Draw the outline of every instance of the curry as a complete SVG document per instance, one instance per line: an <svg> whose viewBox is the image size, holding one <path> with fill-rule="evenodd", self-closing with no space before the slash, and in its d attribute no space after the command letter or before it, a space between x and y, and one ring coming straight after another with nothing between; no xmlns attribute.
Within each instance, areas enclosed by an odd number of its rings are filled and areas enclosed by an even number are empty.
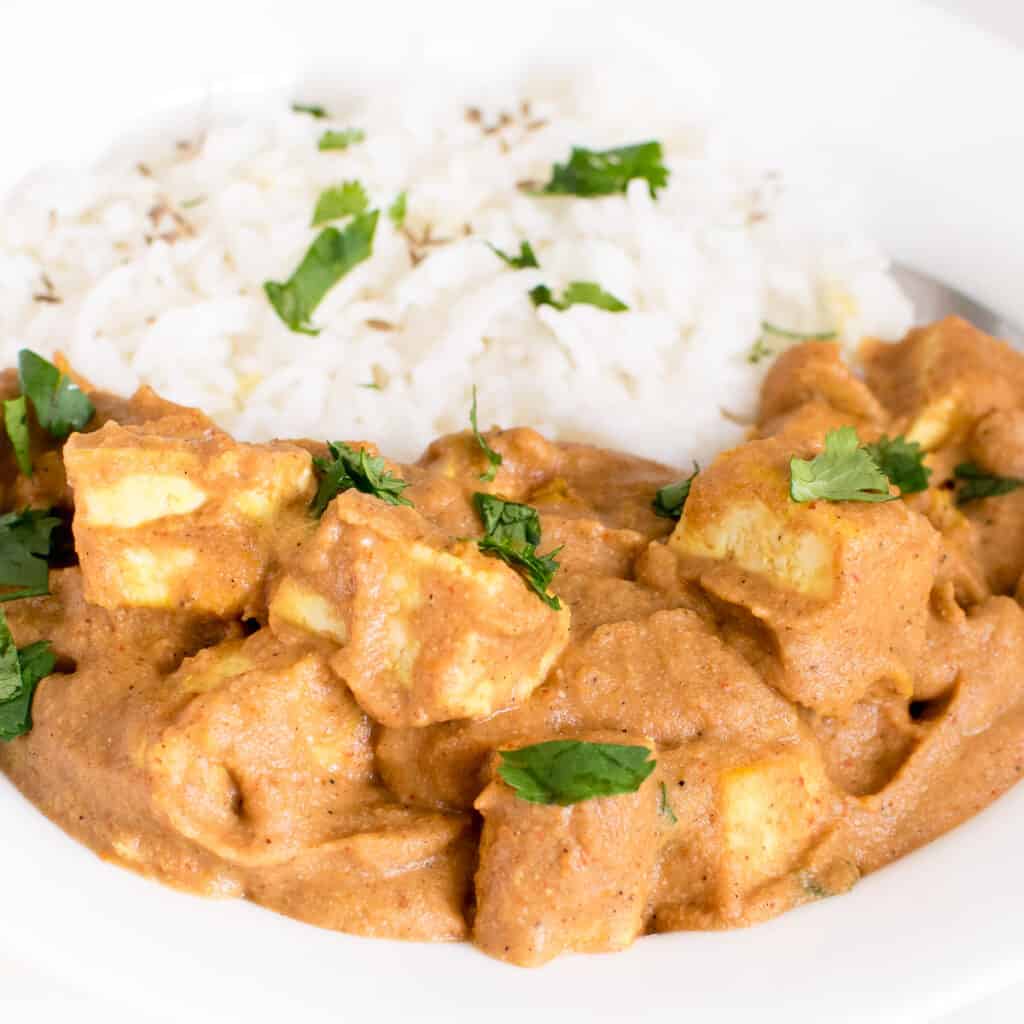
<svg viewBox="0 0 1024 1024"><path fill-rule="evenodd" d="M437 439L414 466L389 464L367 442L238 444L198 411L172 405L145 388L127 401L80 386L91 402L88 422L59 440L39 406L26 413L27 449L3 453L2 492L6 511L52 510L54 538L70 522L74 545L49 544L47 591L3 604L24 674L29 652L52 651L19 735L0 746L0 767L44 813L104 857L192 893L246 898L312 924L362 935L427 941L472 939L484 952L518 965L538 965L566 951L622 950L646 932L742 927L850 888L859 878L954 827L1015 783L1024 764L1024 357L953 318L913 332L899 345L865 342L855 373L832 343L803 343L779 357L767 377L751 438L690 476L629 455L547 440L528 428L481 432L474 430ZM12 371L0 383L9 403L26 387Z"/></svg>

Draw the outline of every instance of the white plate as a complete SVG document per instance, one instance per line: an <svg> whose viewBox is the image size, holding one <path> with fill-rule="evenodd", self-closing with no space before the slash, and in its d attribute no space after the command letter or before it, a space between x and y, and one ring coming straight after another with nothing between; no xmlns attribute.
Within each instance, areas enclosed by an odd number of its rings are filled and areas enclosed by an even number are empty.
<svg viewBox="0 0 1024 1024"><path fill-rule="evenodd" d="M44 160L80 158L94 153L119 130L212 88L279 84L341 72L367 84L397 68L479 79L545 54L559 60L615 50L636 60L638 76L660 64L682 83L698 79L712 102L748 112L766 151L786 163L808 158L862 187L867 225L894 256L940 276L1024 323L1024 129L1010 99L1024 95L1024 60L1016 51L911 0L860 1L772 0L616 4L527 0L505 3L267 0L177 0L173 4L7 1L0 83L5 123L0 185ZM102 863L47 823L4 782L0 784L0 945L100 994L181 1018L342 1020L364 1014L454 1020L628 1020L662 1011L684 1021L922 1021L1024 976L1024 889L1017 880L1024 837L1024 789L1017 790L959 831L861 883L853 892L744 933L661 935L615 957L571 957L532 973L503 966L464 946L399 945L318 931L241 903L215 903L180 895Z"/></svg>

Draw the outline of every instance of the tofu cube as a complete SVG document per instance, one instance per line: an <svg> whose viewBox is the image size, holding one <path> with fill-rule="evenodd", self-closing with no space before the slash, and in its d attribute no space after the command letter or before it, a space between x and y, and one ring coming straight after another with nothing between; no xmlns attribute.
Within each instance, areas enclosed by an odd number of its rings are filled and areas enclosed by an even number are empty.
<svg viewBox="0 0 1024 1024"><path fill-rule="evenodd" d="M834 814L835 791L827 778L820 757L810 744L797 744L766 755L753 762L724 772L719 783L719 804L722 843L719 873L719 905L724 913L739 909L746 898L761 886L794 870L801 857Z"/></svg>
<svg viewBox="0 0 1024 1024"><path fill-rule="evenodd" d="M524 700L543 680L568 640L569 609L552 610L504 563L481 554L473 542L452 540L412 508L397 508L354 490L342 494L329 505L315 534L306 543L270 596L270 625L280 636L313 636L341 647L331 660L335 670L351 688L362 707L376 720L391 727L418 726L451 719L483 717Z"/></svg>
<svg viewBox="0 0 1024 1024"><path fill-rule="evenodd" d="M759 428L766 434L778 432L778 424L802 408L811 405L825 408L842 417L840 423L881 421L885 414L878 400L842 359L840 346L833 342L806 342L788 349L775 359L762 385L758 421Z"/></svg>
<svg viewBox="0 0 1024 1024"><path fill-rule="evenodd" d="M194 433L180 428L191 421L177 416L127 428L112 422L93 433L72 435L64 448L64 458L75 501L74 533L89 602L108 608L131 607L174 608L228 617L257 610L273 541L284 519L303 515L315 488L311 460L305 450L288 444L252 445L235 443L226 434L210 429Z"/></svg>
<svg viewBox="0 0 1024 1024"><path fill-rule="evenodd" d="M653 926L658 931L722 928L764 919L807 899L799 880L812 867L831 877L831 864L854 859L847 834L837 827L848 798L838 791L828 776L815 741L800 730L785 740L748 746L702 738L661 753L658 764L673 811L670 834L660 861L658 888L652 901L656 908Z"/></svg>
<svg viewBox="0 0 1024 1024"><path fill-rule="evenodd" d="M176 831L230 862L254 866L280 863L327 840L336 828L334 812L340 802L358 802L373 793L371 727L344 684L332 673L322 652L303 645L283 645L265 629L244 640L229 640L186 660L167 680L165 697L171 720L146 747L144 761L157 811Z"/></svg>
<svg viewBox="0 0 1024 1024"><path fill-rule="evenodd" d="M773 633L778 656L766 666L770 682L787 697L822 713L842 715L880 682L902 693L910 694L915 664L924 642L929 598L938 558L939 536L924 517L899 500L885 503L828 502L796 503L789 496L789 460L795 455L806 458L808 451L794 451L789 441L774 438L745 444L722 454L696 478L682 516L668 543L681 559L682 572L716 597L761 621Z"/></svg>
<svg viewBox="0 0 1024 1024"><path fill-rule="evenodd" d="M659 783L655 772L634 793L589 799L567 806L535 804L521 798L497 776L475 802L484 819L476 884L477 911L474 924L473 941L489 955L523 966L542 965L565 951L595 952L625 950L644 930L663 832L659 810ZM617 733L588 735L584 739L654 748L650 741Z"/></svg>
<svg viewBox="0 0 1024 1024"><path fill-rule="evenodd" d="M1024 391L1024 358L1007 344L989 336L959 317L948 317L933 324L910 332L904 341L895 345L869 340L861 351L868 384L898 421L895 433L905 433L908 439L930 452L963 436L978 419L990 410L1021 408Z"/></svg>

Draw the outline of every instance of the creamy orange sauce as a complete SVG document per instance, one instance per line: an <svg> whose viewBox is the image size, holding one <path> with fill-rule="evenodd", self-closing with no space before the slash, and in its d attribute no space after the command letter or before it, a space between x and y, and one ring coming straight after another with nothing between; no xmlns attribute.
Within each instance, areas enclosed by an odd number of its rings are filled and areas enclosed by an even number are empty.
<svg viewBox="0 0 1024 1024"><path fill-rule="evenodd" d="M35 476L21 477L8 451L0 465L4 510L57 507L73 517L77 561L50 571L50 595L4 605L17 644L51 640L59 662L35 694L32 732L0 747L0 767L41 810L105 858L192 892L246 898L321 927L421 941L471 939L491 956L537 965L563 952L622 949L648 931L739 927L834 894L976 813L1016 781L1024 766L1024 613L1017 599L1024 562L1024 491L957 506L950 483L954 465L971 460L998 474L1024 475L1024 359L960 321L948 319L893 346L865 345L863 379L844 366L832 344L803 344L779 358L768 377L752 439L702 469L678 523L653 514L653 496L681 473L623 454L551 442L525 427L486 435L504 460L493 482L471 433L439 438L416 465L388 467L408 483L406 508L351 490L335 498L319 521L309 513L318 443L237 444L201 415L143 392L127 401L96 393L97 419L60 447L34 429ZM885 504L790 501L788 460L820 452L826 430L849 423L864 441L901 434L922 442L932 474L928 491ZM495 773L496 751L558 737L647 745L658 766L636 792L559 807L527 803ZM477 550L476 490L532 505L541 514L543 553L559 546L558 611L537 598L513 569Z"/></svg>

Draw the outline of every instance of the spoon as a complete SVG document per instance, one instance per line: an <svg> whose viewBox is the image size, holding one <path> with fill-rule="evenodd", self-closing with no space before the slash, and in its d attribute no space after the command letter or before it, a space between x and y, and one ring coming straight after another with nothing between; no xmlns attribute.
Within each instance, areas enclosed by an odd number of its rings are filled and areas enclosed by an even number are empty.
<svg viewBox="0 0 1024 1024"><path fill-rule="evenodd" d="M916 323L929 323L949 315L958 315L968 320L983 332L1008 341L1018 347L1024 347L1024 331L988 307L936 279L901 264L896 264L891 268L895 279L914 304Z"/></svg>

